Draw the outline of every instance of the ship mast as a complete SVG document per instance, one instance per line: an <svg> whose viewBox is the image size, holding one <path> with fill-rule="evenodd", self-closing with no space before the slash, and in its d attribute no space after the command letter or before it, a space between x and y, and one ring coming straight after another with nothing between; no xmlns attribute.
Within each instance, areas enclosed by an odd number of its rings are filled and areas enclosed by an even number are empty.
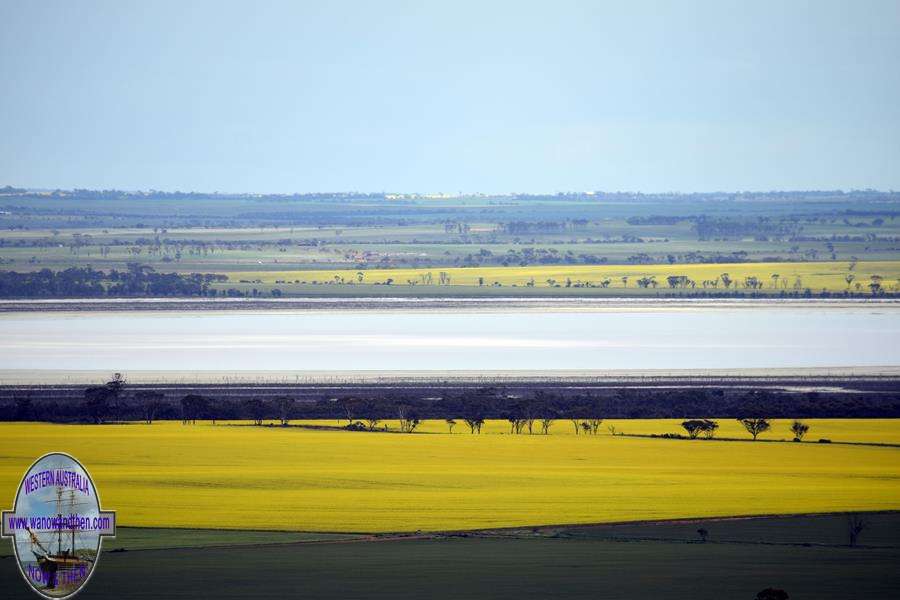
<svg viewBox="0 0 900 600"><path fill-rule="evenodd" d="M70 521L71 537L71 543L70 552L73 557L75 554L75 536L76 535L74 518ZM69 517L71 518L74 513L75 502L74 495L74 490L70 490L70 508Z"/></svg>
<svg viewBox="0 0 900 600"><path fill-rule="evenodd" d="M56 507L58 515L59 520L57 529L58 535L58 541L57 554L62 554L62 530L61 526L62 522L62 516L61 509L62 511L61 500L63 490L61 486L57 486L57 494Z"/></svg>

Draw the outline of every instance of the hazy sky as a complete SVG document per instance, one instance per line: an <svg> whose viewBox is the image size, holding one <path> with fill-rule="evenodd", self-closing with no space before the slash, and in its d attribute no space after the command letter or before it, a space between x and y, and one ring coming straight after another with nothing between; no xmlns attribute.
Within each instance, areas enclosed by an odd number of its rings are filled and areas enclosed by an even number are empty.
<svg viewBox="0 0 900 600"><path fill-rule="evenodd" d="M326 190L484 192L587 190L680 191L863 188L900 189L900 1L589 2L545 1L300 2L0 1L0 185L180 190L285 192Z"/></svg>

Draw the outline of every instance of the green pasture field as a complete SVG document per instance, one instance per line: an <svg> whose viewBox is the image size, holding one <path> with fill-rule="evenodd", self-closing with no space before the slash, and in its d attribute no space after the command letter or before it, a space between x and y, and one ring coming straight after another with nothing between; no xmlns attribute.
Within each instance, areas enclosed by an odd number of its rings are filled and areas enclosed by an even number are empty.
<svg viewBox="0 0 900 600"><path fill-rule="evenodd" d="M260 531L235 531L210 529L142 528L122 527L117 530L116 538L107 540L104 546L105 550L123 550L127 551L161 549L249 546L267 544L289 544L319 542L332 542L359 539L359 535L339 533Z"/></svg>
<svg viewBox="0 0 900 600"><path fill-rule="evenodd" d="M900 517L896 514L863 515L870 527L861 535L858 548L845 545L846 517L837 515L553 529L451 537L285 545L273 535L269 545L248 545L247 540L258 540L260 532L231 532L233 547L207 547L201 537L191 548L148 550L129 545L126 552L104 553L82 599L133 598L328 598L429 598L455 600L463 598L708 599L754 599L757 592L769 586L786 590L792 600L867 599L895 598L900 594L900 547ZM0 558L0 588L10 600L34 598L21 579L11 557ZM139 535L157 538L157 548L171 548L196 535L192 530L141 530ZM702 527L709 531L709 542L700 543L696 530ZM134 532L121 529L120 538L126 538ZM118 539L104 546L109 550Z"/></svg>
<svg viewBox="0 0 900 600"><path fill-rule="evenodd" d="M582 264L584 255L613 264L634 264L636 256L645 255L654 263L667 263L671 255L677 264L684 264L691 253L721 257L738 256L749 262L790 261L828 261L849 262L853 256L865 261L896 260L900 253L900 243L889 240L900 235L900 220L897 228L878 232L885 239L833 242L833 253L822 241L759 241L752 239L699 241L688 226L631 226L621 222L605 224L595 231L527 236L512 236L493 233L496 223L473 223L472 234L465 239L444 232L442 227L431 225L412 225L407 227L359 228L215 228L179 229L155 233L151 230L88 229L59 231L55 236L49 229L0 232L0 269L29 271L47 268L55 270L88 265L100 270L125 269L129 263L147 264L162 272L226 272L257 270L373 269L386 266L437 268L470 265L469 257L485 250L493 255L481 260L497 266L512 252L520 254L526 249L553 253L550 264ZM621 242L628 235L640 237L644 242ZM521 265L519 256L508 260L510 266Z"/></svg>

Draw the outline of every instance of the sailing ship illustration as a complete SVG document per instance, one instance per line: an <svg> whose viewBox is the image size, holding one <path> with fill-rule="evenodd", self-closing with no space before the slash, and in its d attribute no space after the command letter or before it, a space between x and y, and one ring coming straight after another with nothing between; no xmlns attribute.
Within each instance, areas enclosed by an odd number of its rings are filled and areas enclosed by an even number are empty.
<svg viewBox="0 0 900 600"><path fill-rule="evenodd" d="M79 548L80 536L74 519L65 520L67 516L75 514L75 509L80 503L75 501L74 490L69 490L68 497L63 499L64 491L61 486L56 486L56 499L47 501L56 503L56 515L60 525L49 532L40 532L45 536L49 535L51 539L42 542L38 533L26 527L31 543L31 549L41 573L41 578L48 590L76 585L87 576L93 564L96 548L83 544ZM68 523L68 527L62 527L63 523Z"/></svg>

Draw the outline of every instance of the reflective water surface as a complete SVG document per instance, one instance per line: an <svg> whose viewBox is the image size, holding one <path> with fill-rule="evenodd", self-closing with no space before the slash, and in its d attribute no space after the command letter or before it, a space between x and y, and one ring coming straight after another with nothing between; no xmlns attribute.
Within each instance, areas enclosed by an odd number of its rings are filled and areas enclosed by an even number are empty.
<svg viewBox="0 0 900 600"><path fill-rule="evenodd" d="M708 309L650 307L568 312L544 310L448 311L303 311L11 313L0 315L0 369L116 370L414 370L687 369L854 366L884 366L900 364L900 309L891 306L829 307L724 307Z"/></svg>

